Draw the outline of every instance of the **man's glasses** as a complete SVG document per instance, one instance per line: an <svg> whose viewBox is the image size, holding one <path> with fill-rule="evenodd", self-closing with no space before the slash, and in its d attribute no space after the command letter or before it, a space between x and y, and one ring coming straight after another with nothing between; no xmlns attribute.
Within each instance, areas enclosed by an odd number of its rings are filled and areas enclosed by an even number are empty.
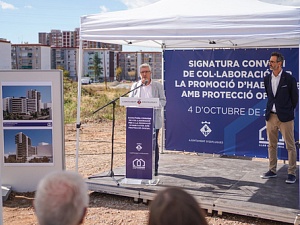
<svg viewBox="0 0 300 225"><path fill-rule="evenodd" d="M141 71L140 74L152 72L150 71Z"/></svg>

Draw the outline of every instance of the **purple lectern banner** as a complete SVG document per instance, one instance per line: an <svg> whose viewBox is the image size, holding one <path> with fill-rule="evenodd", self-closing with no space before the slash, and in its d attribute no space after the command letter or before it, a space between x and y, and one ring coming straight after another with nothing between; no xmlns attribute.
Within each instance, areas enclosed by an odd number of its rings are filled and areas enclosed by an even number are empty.
<svg viewBox="0 0 300 225"><path fill-rule="evenodd" d="M143 179L152 179L153 149L153 108L127 108L126 129L126 178Z"/></svg>

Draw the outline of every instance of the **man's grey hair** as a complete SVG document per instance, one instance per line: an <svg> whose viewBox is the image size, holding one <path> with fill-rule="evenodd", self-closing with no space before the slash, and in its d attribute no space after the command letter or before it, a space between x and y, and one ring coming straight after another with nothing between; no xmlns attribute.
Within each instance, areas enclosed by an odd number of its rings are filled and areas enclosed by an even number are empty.
<svg viewBox="0 0 300 225"><path fill-rule="evenodd" d="M141 68L148 67L150 72L151 70L152 72L151 67L148 63L144 63L140 65L139 68L139 73L141 69Z"/></svg>
<svg viewBox="0 0 300 225"><path fill-rule="evenodd" d="M39 182L35 196L34 204L35 210L36 215L38 219L40 225L76 225L80 224L88 206L89 202L89 198L87 186L85 182L81 176L77 173L69 171L57 171L51 173L47 175Z"/></svg>

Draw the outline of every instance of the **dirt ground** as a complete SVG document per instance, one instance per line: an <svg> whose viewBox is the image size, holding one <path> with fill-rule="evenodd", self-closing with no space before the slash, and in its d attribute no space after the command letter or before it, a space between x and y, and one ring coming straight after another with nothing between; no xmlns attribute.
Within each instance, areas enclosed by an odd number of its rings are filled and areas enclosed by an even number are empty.
<svg viewBox="0 0 300 225"><path fill-rule="evenodd" d="M100 193L90 192L90 202L87 214L85 218L84 224L91 225L142 225L147 224L148 214L148 205L141 203L135 203L132 198L111 195ZM80 147L78 161L78 170L81 175L86 177L110 170L111 156L111 130L112 122L103 122L82 124L80 130ZM34 193L18 193L12 192L8 200L3 203L3 221L5 225L38 224L34 214L32 202L34 198ZM263 225L283 225L283 223L228 214L223 214L222 216L214 215L207 215L207 220L210 225L219 225L223 224L232 225L254 225L258 224ZM65 126L65 152L66 170L75 170L76 160L76 129L75 124L70 124ZM114 167L125 166L125 121L117 121L115 126L114 157Z"/></svg>

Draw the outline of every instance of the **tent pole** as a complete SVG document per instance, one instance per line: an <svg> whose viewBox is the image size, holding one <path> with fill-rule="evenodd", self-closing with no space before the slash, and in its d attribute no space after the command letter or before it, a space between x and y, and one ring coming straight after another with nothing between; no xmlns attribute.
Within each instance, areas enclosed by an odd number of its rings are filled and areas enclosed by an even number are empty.
<svg viewBox="0 0 300 225"><path fill-rule="evenodd" d="M162 119L163 123L161 135L161 153L163 153L165 149L165 122L164 122L165 120L164 115L165 115L164 111L164 107L162 111L161 109L162 117ZM163 88L164 86L164 56L165 44L163 43L161 47L162 51L162 65L161 63L162 67L160 68L162 68L161 72L162 82Z"/></svg>
<svg viewBox="0 0 300 225"><path fill-rule="evenodd" d="M82 39L80 39L79 46L79 52L78 67L78 71L77 76L78 74L78 81L77 79L78 84L78 88L77 105L77 115L76 130L77 128L76 135L76 161L75 168L77 173L78 171L78 166L79 148L79 144L80 126L81 126L80 119L80 115L81 97L81 85L82 67L82 41L83 43Z"/></svg>

